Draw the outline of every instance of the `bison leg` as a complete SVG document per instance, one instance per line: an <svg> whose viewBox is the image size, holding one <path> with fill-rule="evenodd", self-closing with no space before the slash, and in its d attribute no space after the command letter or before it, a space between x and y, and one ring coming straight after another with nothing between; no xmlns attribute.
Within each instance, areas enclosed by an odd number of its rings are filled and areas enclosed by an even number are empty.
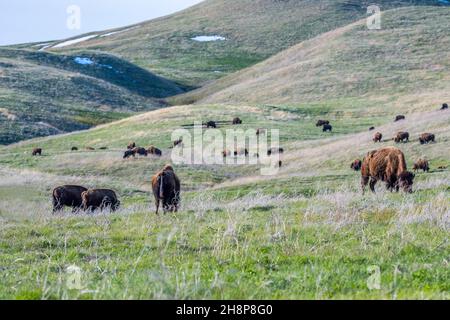
<svg viewBox="0 0 450 320"><path fill-rule="evenodd" d="M369 185L372 192L375 193L375 186L377 182L377 180L373 178L371 178L370 181Z"/></svg>
<svg viewBox="0 0 450 320"><path fill-rule="evenodd" d="M160 214L159 213L160 201L157 197L155 200L156 210L156 215Z"/></svg>
<svg viewBox="0 0 450 320"><path fill-rule="evenodd" d="M364 177L364 175L361 179L361 185L363 194L365 194L365 189L368 183L369 183L369 179L371 178L367 177Z"/></svg>

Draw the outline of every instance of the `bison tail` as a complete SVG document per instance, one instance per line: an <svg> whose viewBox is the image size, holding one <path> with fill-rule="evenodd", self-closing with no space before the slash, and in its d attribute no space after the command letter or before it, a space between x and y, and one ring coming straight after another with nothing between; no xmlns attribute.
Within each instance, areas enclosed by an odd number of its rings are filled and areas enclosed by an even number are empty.
<svg viewBox="0 0 450 320"><path fill-rule="evenodd" d="M162 200L164 198L163 185L163 175L160 175L160 179L159 192L159 196Z"/></svg>

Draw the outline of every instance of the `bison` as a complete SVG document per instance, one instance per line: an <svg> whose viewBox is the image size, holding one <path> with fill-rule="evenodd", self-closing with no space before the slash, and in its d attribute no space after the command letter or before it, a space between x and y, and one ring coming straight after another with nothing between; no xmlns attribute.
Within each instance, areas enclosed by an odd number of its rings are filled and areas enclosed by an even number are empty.
<svg viewBox="0 0 450 320"><path fill-rule="evenodd" d="M273 154L282 154L284 153L284 149L280 147L281 148L272 148L267 151L267 155L270 156Z"/></svg>
<svg viewBox="0 0 450 320"><path fill-rule="evenodd" d="M81 186L71 185L63 185L65 186L60 186L54 189L52 193L53 203L53 214L61 210L66 206L71 207L73 213L82 208L82 193L88 190L86 188Z"/></svg>
<svg viewBox="0 0 450 320"><path fill-rule="evenodd" d="M423 133L419 138L420 145L421 144L427 144L431 142L435 142L435 135L430 133Z"/></svg>
<svg viewBox="0 0 450 320"><path fill-rule="evenodd" d="M134 147L136 148L132 149L133 152L138 155L147 157L149 152L145 148L139 147Z"/></svg>
<svg viewBox="0 0 450 320"><path fill-rule="evenodd" d="M133 150L132 149L136 148L136 143L135 142L131 142L127 145L127 149L129 150Z"/></svg>
<svg viewBox="0 0 450 320"><path fill-rule="evenodd" d="M415 172L419 170L423 170L423 172L429 172L429 164L428 160L422 159L420 159L414 163L413 169Z"/></svg>
<svg viewBox="0 0 450 320"><path fill-rule="evenodd" d="M233 119L232 124L234 125L238 125L242 124L242 120L239 118L237 117Z"/></svg>
<svg viewBox="0 0 450 320"><path fill-rule="evenodd" d="M77 147L73 147L72 146L71 151L78 151L78 148Z"/></svg>
<svg viewBox="0 0 450 320"><path fill-rule="evenodd" d="M354 160L351 164L350 168L354 170L354 171L358 171L361 170L362 165L362 161L359 159L355 159L357 160Z"/></svg>
<svg viewBox="0 0 450 320"><path fill-rule="evenodd" d="M394 121L395 122L402 120L404 120L407 118L403 115L397 115Z"/></svg>
<svg viewBox="0 0 450 320"><path fill-rule="evenodd" d="M373 126L369 128L369 131L371 131L375 130L375 126L374 128Z"/></svg>
<svg viewBox="0 0 450 320"><path fill-rule="evenodd" d="M398 132L396 136L395 135L394 140L397 144L398 143L402 142L405 143L409 142L409 136L410 136L408 132Z"/></svg>
<svg viewBox="0 0 450 320"><path fill-rule="evenodd" d="M135 157L136 155L136 153L134 149L130 150L128 150L124 152L123 160L124 159L126 159L130 157Z"/></svg>
<svg viewBox="0 0 450 320"><path fill-rule="evenodd" d="M361 181L362 190L364 195L366 185L370 182L370 188L372 192L375 192L375 184L380 180L386 183L387 190L396 191L398 192L400 187L406 192L412 192L412 187L414 178L414 174L408 171L404 155L400 149L393 147L387 147L385 148L369 152L364 159L362 164L361 171L362 176Z"/></svg>
<svg viewBox="0 0 450 320"><path fill-rule="evenodd" d="M326 131L332 132L333 127L329 124L325 124L323 127L323 132L328 132Z"/></svg>
<svg viewBox="0 0 450 320"><path fill-rule="evenodd" d="M162 151L159 149L153 146L150 146L147 150L148 154L154 155L160 157L162 156Z"/></svg>
<svg viewBox="0 0 450 320"><path fill-rule="evenodd" d="M448 104L446 103L444 103L441 108L441 110L445 110L448 109Z"/></svg>
<svg viewBox="0 0 450 320"><path fill-rule="evenodd" d="M316 124L316 127L320 127L325 125L329 125L331 123L327 120L318 120Z"/></svg>
<svg viewBox="0 0 450 320"><path fill-rule="evenodd" d="M34 148L32 152L32 155L35 156L39 155L40 157L42 154L42 148Z"/></svg>
<svg viewBox="0 0 450 320"><path fill-rule="evenodd" d="M375 143L380 142L382 141L382 137L383 137L382 133L378 132L374 135L373 140Z"/></svg>
<svg viewBox="0 0 450 320"><path fill-rule="evenodd" d="M159 212L160 203L162 202L162 206L165 214L167 211L172 212L177 212L180 200L180 181L171 165L166 165L163 169L155 174L152 178L152 188L155 200L156 208L156 214L160 213Z"/></svg>
<svg viewBox="0 0 450 320"><path fill-rule="evenodd" d="M112 190L108 189L90 189L85 191L81 194L82 202L82 208L86 211L91 212L98 209L102 210L109 209L115 212L119 208L120 202L117 197L116 193Z"/></svg>
<svg viewBox="0 0 450 320"><path fill-rule="evenodd" d="M208 128L217 128L216 122L214 121L209 121L205 124L204 125Z"/></svg>

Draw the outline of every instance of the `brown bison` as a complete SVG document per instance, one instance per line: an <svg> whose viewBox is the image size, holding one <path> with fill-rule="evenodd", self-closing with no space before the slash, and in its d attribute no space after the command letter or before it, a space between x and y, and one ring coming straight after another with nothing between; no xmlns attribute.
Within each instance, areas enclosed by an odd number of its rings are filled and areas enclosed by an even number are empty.
<svg viewBox="0 0 450 320"><path fill-rule="evenodd" d="M162 170L155 174L152 178L152 188L155 200L156 208L156 215L159 211L160 202L162 202L162 206L165 214L167 211L172 212L177 212L180 200L180 181L171 165L166 165Z"/></svg>
<svg viewBox="0 0 450 320"><path fill-rule="evenodd" d="M351 164L350 168L354 170L354 171L358 171L361 170L362 165L362 161L359 159L355 159L357 160L354 160Z"/></svg>
<svg viewBox="0 0 450 320"><path fill-rule="evenodd" d="M406 192L412 192L412 187L414 178L414 174L408 171L404 155L398 148L392 147L387 147L385 148L369 152L364 159L362 164L361 171L362 176L361 183L363 193L365 192L365 188L370 180L370 188L374 193L376 183L380 180L385 182L388 190L393 191L399 191L400 187Z"/></svg>
<svg viewBox="0 0 450 320"><path fill-rule="evenodd" d="M430 133L423 133L419 138L420 144L427 144L431 142L435 142L435 135Z"/></svg>
<svg viewBox="0 0 450 320"><path fill-rule="evenodd" d="M162 151L159 149L153 146L150 146L147 150L148 154L154 155L160 157L162 156Z"/></svg>
<svg viewBox="0 0 450 320"><path fill-rule="evenodd" d="M204 125L208 128L217 128L216 122L214 121L209 121L205 124Z"/></svg>
<svg viewBox="0 0 450 320"><path fill-rule="evenodd" d="M232 124L234 125L238 125L242 124L242 120L239 118L237 117L233 119Z"/></svg>
<svg viewBox="0 0 450 320"><path fill-rule="evenodd" d="M284 149L280 147L281 148L272 148L267 151L267 155L270 156L273 154L282 154L284 153Z"/></svg>
<svg viewBox="0 0 450 320"><path fill-rule="evenodd" d="M35 156L39 155L40 157L42 154L42 148L34 148L32 152L32 155Z"/></svg>
<svg viewBox="0 0 450 320"><path fill-rule="evenodd" d="M329 124L325 124L323 127L323 132L328 132L326 131L332 132L333 127Z"/></svg>
<svg viewBox="0 0 450 320"><path fill-rule="evenodd" d="M316 127L320 127L325 125L329 125L331 123L327 120L318 120L316 124Z"/></svg>
<svg viewBox="0 0 450 320"><path fill-rule="evenodd" d="M448 104L446 103L444 103L441 108L441 110L445 110L448 109Z"/></svg>
<svg viewBox="0 0 450 320"><path fill-rule="evenodd" d="M397 144L398 143L402 142L405 143L409 142L409 136L410 136L408 132L398 132L396 136L395 135L394 140Z"/></svg>
<svg viewBox="0 0 450 320"><path fill-rule="evenodd" d="M143 156L147 157L149 152L145 148L139 147L137 147L131 150L137 155Z"/></svg>
<svg viewBox="0 0 450 320"><path fill-rule="evenodd" d="M258 128L256 131L256 135L258 136L262 134L266 134L266 129Z"/></svg>
<svg viewBox="0 0 450 320"><path fill-rule="evenodd" d="M130 150L136 148L136 143L135 142L131 142L127 145L127 149Z"/></svg>
<svg viewBox="0 0 450 320"><path fill-rule="evenodd" d="M60 186L54 189L52 193L53 203L53 214L61 210L66 206L71 207L73 212L82 209L82 193L88 190L86 188L81 186L69 185L64 186Z"/></svg>
<svg viewBox="0 0 450 320"><path fill-rule="evenodd" d="M382 137L383 137L382 133L378 132L374 135L373 140L375 143L380 142L382 141Z"/></svg>
<svg viewBox="0 0 450 320"><path fill-rule="evenodd" d="M395 122L402 120L404 120L407 118L403 115L397 115L394 121Z"/></svg>
<svg viewBox="0 0 450 320"><path fill-rule="evenodd" d="M115 212L119 208L120 202L117 197L116 193L112 190L106 189L90 189L85 191L81 194L82 202L82 207L85 211L89 211L91 212L98 209L102 210L109 209Z"/></svg>
<svg viewBox="0 0 450 320"><path fill-rule="evenodd" d="M427 160L423 159L419 159L418 161L414 163L413 169L415 172L419 170L423 170L425 172L429 172L429 162Z"/></svg>

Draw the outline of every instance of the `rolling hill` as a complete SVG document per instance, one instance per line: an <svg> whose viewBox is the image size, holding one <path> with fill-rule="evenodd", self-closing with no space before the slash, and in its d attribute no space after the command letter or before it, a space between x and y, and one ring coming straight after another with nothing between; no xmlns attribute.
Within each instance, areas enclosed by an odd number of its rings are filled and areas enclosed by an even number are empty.
<svg viewBox="0 0 450 320"><path fill-rule="evenodd" d="M420 101L424 99L439 104L439 99L450 100L450 53L448 48L450 44L449 23L450 7L428 7L416 8L412 7L391 10L383 13L381 30L367 30L365 19L303 42L259 64L224 78L204 87L173 99L173 103L235 103L252 104L256 103L297 105L307 103L333 104L353 98L382 101L397 99L399 104L413 104L417 109L421 105ZM407 95L412 99L406 100Z"/></svg>
<svg viewBox="0 0 450 320"><path fill-rule="evenodd" d="M118 29L95 32L62 41L28 44L24 46L37 50L43 48L48 51L70 52L82 49L113 53L133 63L164 77L188 86L197 87L209 80L217 79L266 59L279 52L306 40L356 21L366 16L368 7L373 1L333 0L207 0L195 6L169 16ZM381 0L376 2L384 10L405 6L422 5L444 5L438 0ZM195 41L194 38L200 40L218 40L216 41Z"/></svg>
<svg viewBox="0 0 450 320"><path fill-rule="evenodd" d="M30 138L84 129L100 124L129 116L137 112L152 110L167 105L161 100L168 96L183 92L182 88L173 83L112 55L79 52L75 55L65 55L14 49L0 49L0 144L7 144Z"/></svg>

